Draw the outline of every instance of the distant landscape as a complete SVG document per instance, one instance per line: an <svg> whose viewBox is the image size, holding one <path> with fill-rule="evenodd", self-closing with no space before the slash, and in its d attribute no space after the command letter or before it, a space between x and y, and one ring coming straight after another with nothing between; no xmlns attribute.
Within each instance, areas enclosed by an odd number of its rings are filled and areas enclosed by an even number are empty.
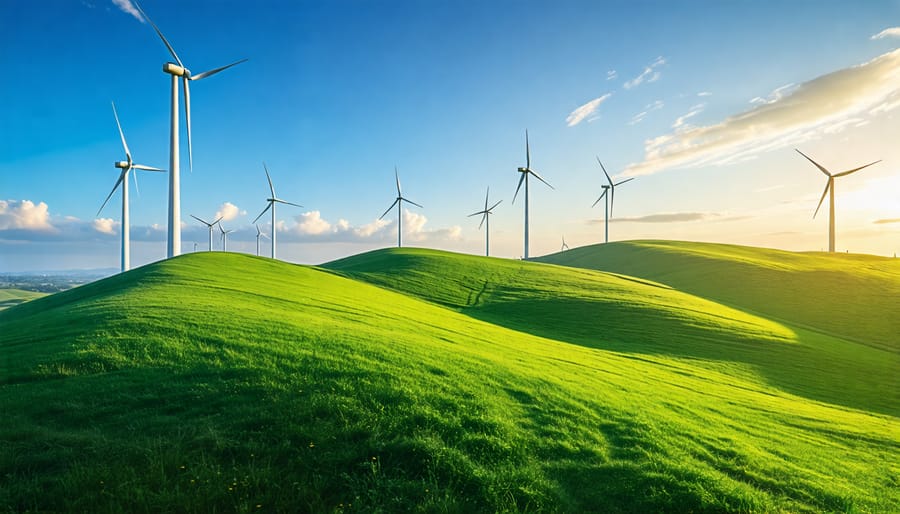
<svg viewBox="0 0 900 514"><path fill-rule="evenodd" d="M900 295L900 260L849 254L796 253L737 246L666 241L637 241L576 248L528 262L407 248L372 251L319 266L300 266L236 253L204 252L179 256L0 311L0 409L6 416L0 427L0 510L11 511L475 512L894 512L900 510L897 455L900 450L900 343L895 301Z"/></svg>

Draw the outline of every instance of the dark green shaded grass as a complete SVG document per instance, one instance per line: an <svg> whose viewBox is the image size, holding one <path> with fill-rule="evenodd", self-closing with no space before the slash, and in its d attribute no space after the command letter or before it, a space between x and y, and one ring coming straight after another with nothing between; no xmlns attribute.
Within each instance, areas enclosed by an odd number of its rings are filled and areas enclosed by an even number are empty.
<svg viewBox="0 0 900 514"><path fill-rule="evenodd" d="M486 322L439 305L318 270L234 254L190 254L0 312L0 509L15 511L520 512L601 512L898 511L897 418L811 401L705 363L659 353L637 354L574 345ZM779 325L740 315L734 326L772 331L767 344L778 344ZM538 273L554 267L532 265L521 273ZM697 335L710 323L700 317ZM485 260L487 274L496 262Z"/></svg>

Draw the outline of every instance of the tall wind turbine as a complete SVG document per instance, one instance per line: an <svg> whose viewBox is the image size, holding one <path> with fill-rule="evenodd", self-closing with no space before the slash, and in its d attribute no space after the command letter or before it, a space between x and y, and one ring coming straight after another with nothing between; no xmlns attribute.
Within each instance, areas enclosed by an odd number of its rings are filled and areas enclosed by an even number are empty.
<svg viewBox="0 0 900 514"><path fill-rule="evenodd" d="M222 225L220 221L219 220L218 225L218 226L221 232L222 242L223 248L222 252L227 252L227 235L232 232L233 232L233 229L229 230L225 230Z"/></svg>
<svg viewBox="0 0 900 514"><path fill-rule="evenodd" d="M168 231L167 254L169 258L179 255L181 251L180 185L179 146L179 91L178 78L182 79L184 91L185 114L189 155L189 164L192 171L191 124L189 82L195 80L199 80L213 75L247 60L243 59L228 65L193 75L184 65L162 33L140 6L136 0L135 6L154 29L170 53L177 63L168 62L163 65L163 71L171 75L171 101L170 116L171 120L170 143L170 166Z"/></svg>
<svg viewBox="0 0 900 514"><path fill-rule="evenodd" d="M281 203L302 208L304 206L278 199L276 195L273 184L265 163L263 163L271 193L271 197L267 199L268 204L264 210L252 222L254 225L258 219L271 208L272 229L271 242L272 240L271 256L272 260L276 258L276 235L277 231L276 226L276 220L275 203Z"/></svg>
<svg viewBox="0 0 900 514"><path fill-rule="evenodd" d="M255 226L257 231L256 242L256 255L259 256L260 254L260 237L269 238L268 236L261 232L258 226L259 225L253 225Z"/></svg>
<svg viewBox="0 0 900 514"><path fill-rule="evenodd" d="M396 204L398 211L398 248L402 246L402 203L404 201L421 208L425 208L419 204L407 199L402 196L401 187L397 168L395 166L395 175L397 191L397 197L391 205L381 216L379 220L384 218Z"/></svg>
<svg viewBox="0 0 900 514"><path fill-rule="evenodd" d="M593 208L602 199L606 196L605 229L605 243L608 243L608 229L609 219L612 213L615 188L618 186L634 179L634 177L629 178L616 183L613 183L605 168L599 158L597 156L597 160L607 179L609 185L602 185L603 192L597 200L592 205Z"/></svg>
<svg viewBox="0 0 900 514"><path fill-rule="evenodd" d="M834 179L840 177L848 175L872 165L880 162L880 160L846 171L834 174L831 173L825 168L797 149L794 149L814 165L828 177L825 189L812 218L815 218L820 207L826 196L830 194L829 231L829 252L835 252L835 223L834 190Z"/></svg>
<svg viewBox="0 0 900 514"><path fill-rule="evenodd" d="M562 243L560 251L562 251L561 252L569 249L569 247L565 241L564 236L562 236Z"/></svg>
<svg viewBox="0 0 900 514"><path fill-rule="evenodd" d="M213 238L212 237L213 227L222 220L222 216L210 223L196 216L190 215L192 217L196 220L199 221L208 227L209 233L209 244L208 251L212 251L212 242Z"/></svg>
<svg viewBox="0 0 900 514"><path fill-rule="evenodd" d="M501 200L497 202L489 208L488 206L489 186L486 193L484 209L471 214L468 216L470 217L478 215L483 215L478 227L480 231L482 225L486 223L485 235L486 241L486 251L485 255L489 257L489 216L494 213L491 211L503 201Z"/></svg>
<svg viewBox="0 0 900 514"><path fill-rule="evenodd" d="M112 107L123 146L126 156L126 161L116 161L113 166L122 170L116 183L98 211L98 216L121 183L122 187L122 211L121 234L122 239L121 256L121 272L130 270L130 232L129 209L128 175L131 170L136 169L161 172L165 170L134 163L125 139L123 131L117 115L114 103L112 103ZM137 176L135 172L134 177L135 186L137 190Z"/></svg>
<svg viewBox="0 0 900 514"><path fill-rule="evenodd" d="M521 175L512 203L514 203L517 195L523 183L525 184L524 217L524 259L529 259L529 197L528 176L532 175L552 189L555 189L547 182L535 171L530 168L530 151L527 128L526 130L526 166L517 168Z"/></svg>

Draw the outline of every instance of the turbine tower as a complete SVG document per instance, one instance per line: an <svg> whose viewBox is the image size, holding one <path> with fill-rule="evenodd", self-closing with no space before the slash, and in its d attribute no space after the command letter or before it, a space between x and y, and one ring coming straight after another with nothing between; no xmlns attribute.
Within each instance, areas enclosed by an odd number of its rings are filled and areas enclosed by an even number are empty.
<svg viewBox="0 0 900 514"><path fill-rule="evenodd" d="M383 213L379 219L383 219L394 206L397 205L398 211L398 248L402 246L402 203L404 201L424 209L424 207L412 201L407 199L402 196L401 187L397 168L395 167L395 175L397 191L397 197L388 209Z"/></svg>
<svg viewBox="0 0 900 514"><path fill-rule="evenodd" d="M514 203L517 195L524 181L525 184L524 217L524 259L529 259L529 198L528 175L532 175L552 189L555 189L536 172L530 168L530 151L527 128L526 130L526 167L518 167L518 171L521 175L517 188L512 201Z"/></svg>
<svg viewBox="0 0 900 514"><path fill-rule="evenodd" d="M470 214L469 217L479 215L483 215L478 227L480 231L482 225L486 223L485 235L486 243L486 251L485 255L489 257L489 215L493 214L492 210L500 204L502 200L499 201L489 208L488 206L489 186L486 193L484 209L480 211Z"/></svg>
<svg viewBox="0 0 900 514"><path fill-rule="evenodd" d="M280 199L275 195L274 187L265 163L263 163L271 193L271 197L267 199L268 204L264 210L252 222L254 225L258 219L270 209L271 209L272 226L272 233L271 240L272 242L271 255L272 260L276 258L276 220L275 203L281 203L298 207L303 208L303 206Z"/></svg>
<svg viewBox="0 0 900 514"><path fill-rule="evenodd" d="M261 232L258 226L259 225L253 225L255 226L257 231L256 242L256 255L259 256L260 254L260 237L269 238L268 236Z"/></svg>
<svg viewBox="0 0 900 514"><path fill-rule="evenodd" d="M165 170L134 163L125 139L123 131L117 115L114 103L112 103L112 107L125 153L126 157L126 161L116 161L113 166L122 170L116 183L98 211L98 216L121 183L122 187L122 211L121 234L122 241L121 246L121 272L130 270L130 232L129 209L128 175L131 170L136 169L161 172ZM138 189L137 176L135 172L134 176L135 188Z"/></svg>
<svg viewBox="0 0 900 514"><path fill-rule="evenodd" d="M208 227L209 233L209 244L208 251L212 251L212 242L213 238L212 237L213 227L223 219L220 217L211 223L204 220L194 215L189 215L198 221L199 221Z"/></svg>
<svg viewBox="0 0 900 514"><path fill-rule="evenodd" d="M830 195L829 230L829 252L835 252L835 224L834 191L834 179L840 177L848 175L872 165L880 162L880 160L846 171L834 174L830 173L829 171L806 155L802 153L799 149L794 149L814 165L828 177L825 189L812 218L815 218L819 209L824 201L826 195Z"/></svg>
<svg viewBox="0 0 900 514"><path fill-rule="evenodd" d="M221 224L219 220L218 225L218 226L221 232L222 241L223 245L223 252L227 252L227 236L229 233L233 232L233 229L229 230L225 230Z"/></svg>
<svg viewBox="0 0 900 514"><path fill-rule="evenodd" d="M171 101L170 116L171 120L170 143L170 167L167 256L169 258L179 255L181 251L180 185L179 144L179 77L183 80L185 116L189 154L189 164L192 171L191 124L189 82L195 80L199 80L213 75L247 60L243 59L228 65L193 75L184 65L160 30L147 15L135 0L135 6L143 17L150 23L170 53L177 63L168 62L163 65L163 71L171 75Z"/></svg>
<svg viewBox="0 0 900 514"><path fill-rule="evenodd" d="M605 238L604 242L608 244L608 227L609 219L612 213L615 188L618 186L634 179L634 177L629 178L616 183L613 183L605 168L599 158L597 156L597 160L606 177L608 184L606 185L602 185L603 192L597 200L592 205L593 208L602 199L606 196L605 217Z"/></svg>

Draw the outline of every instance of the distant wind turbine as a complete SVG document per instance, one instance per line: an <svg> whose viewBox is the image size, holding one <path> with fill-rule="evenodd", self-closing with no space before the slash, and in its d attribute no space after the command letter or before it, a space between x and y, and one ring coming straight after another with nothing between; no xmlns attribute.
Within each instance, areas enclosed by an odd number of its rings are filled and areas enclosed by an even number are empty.
<svg viewBox="0 0 900 514"><path fill-rule="evenodd" d="M402 246L402 203L404 201L421 208L425 208L419 204L407 199L402 196L401 187L397 168L395 166L395 175L397 191L397 197L388 209L383 213L379 219L383 219L394 206L397 205L398 211L398 248Z"/></svg>
<svg viewBox="0 0 900 514"><path fill-rule="evenodd" d="M482 215L482 219L478 227L480 231L482 225L486 223L485 235L486 243L486 251L485 255L489 257L489 216L494 213L491 211L502 202L502 199L490 207L488 207L489 188L488 186L485 199L484 209L471 214L468 216L470 217L478 215Z"/></svg>
<svg viewBox="0 0 900 514"><path fill-rule="evenodd" d="M829 230L829 252L835 252L835 228L834 183L836 178L848 175L877 163L882 161L880 160L846 171L834 174L830 173L829 171L806 155L802 153L799 149L794 149L814 165L828 177L825 189L812 218L815 218L820 207L826 195L830 195Z"/></svg>
<svg viewBox="0 0 900 514"><path fill-rule="evenodd" d="M229 230L225 230L222 225L220 220L219 220L218 225L218 226L221 232L222 243L223 247L222 251L227 253L227 235L232 232L233 232L233 229Z"/></svg>
<svg viewBox="0 0 900 514"><path fill-rule="evenodd" d="M303 206L280 199L276 196L273 184L265 163L263 163L271 193L271 197L266 200L268 204L264 210L254 219L252 223L255 224L257 220L271 208L272 229L271 242L272 240L271 256L272 260L276 258L276 235L277 231L276 226L276 214L275 203L281 203L302 208Z"/></svg>
<svg viewBox="0 0 900 514"><path fill-rule="evenodd" d="M114 103L112 103L112 107L120 136L126 156L126 161L116 161L113 166L122 170L116 183L98 211L98 216L121 183L122 187L122 196L121 249L121 272L130 270L130 232L129 209L128 178L129 172L134 169L161 172L165 170L134 163L128 147L125 138L121 125L119 121ZM133 176L136 190L138 187L136 172Z"/></svg>
<svg viewBox="0 0 900 514"><path fill-rule="evenodd" d="M613 183L605 168L599 158L597 156L597 160L607 179L609 185L602 185L603 192L597 200L592 205L593 208L602 199L606 196L605 229L605 238L604 242L608 243L608 229L609 219L612 214L615 188L618 186L634 179L634 177L629 178L616 183Z"/></svg>
<svg viewBox="0 0 900 514"><path fill-rule="evenodd" d="M569 247L566 243L563 235L562 238L561 252L569 249Z"/></svg>
<svg viewBox="0 0 900 514"><path fill-rule="evenodd" d="M190 215L191 217L207 226L209 231L209 244L208 251L212 251L212 243L213 239L212 237L213 227L222 220L222 217L217 218L216 220L210 223L194 215Z"/></svg>
<svg viewBox="0 0 900 514"><path fill-rule="evenodd" d="M257 231L256 242L256 255L259 256L260 254L260 237L269 238L268 236L261 232L258 225L253 225L255 226Z"/></svg>
<svg viewBox="0 0 900 514"><path fill-rule="evenodd" d="M181 254L180 182L179 149L179 123L178 78L182 79L184 91L185 114L189 154L189 163L192 171L192 157L190 103L189 81L199 80L213 75L247 60L243 59L228 65L193 75L184 65L160 30L147 15L135 0L134 4L140 13L151 25L177 63L168 62L164 64L163 71L171 75L171 101L170 116L171 120L170 143L170 167L167 257L172 257Z"/></svg>
<svg viewBox="0 0 900 514"><path fill-rule="evenodd" d="M521 175L517 188L512 201L514 203L517 195L523 183L525 184L524 217L524 259L529 259L529 197L528 176L532 175L552 189L555 189L547 182L535 171L530 168L530 151L527 128L526 131L526 166L517 168Z"/></svg>

